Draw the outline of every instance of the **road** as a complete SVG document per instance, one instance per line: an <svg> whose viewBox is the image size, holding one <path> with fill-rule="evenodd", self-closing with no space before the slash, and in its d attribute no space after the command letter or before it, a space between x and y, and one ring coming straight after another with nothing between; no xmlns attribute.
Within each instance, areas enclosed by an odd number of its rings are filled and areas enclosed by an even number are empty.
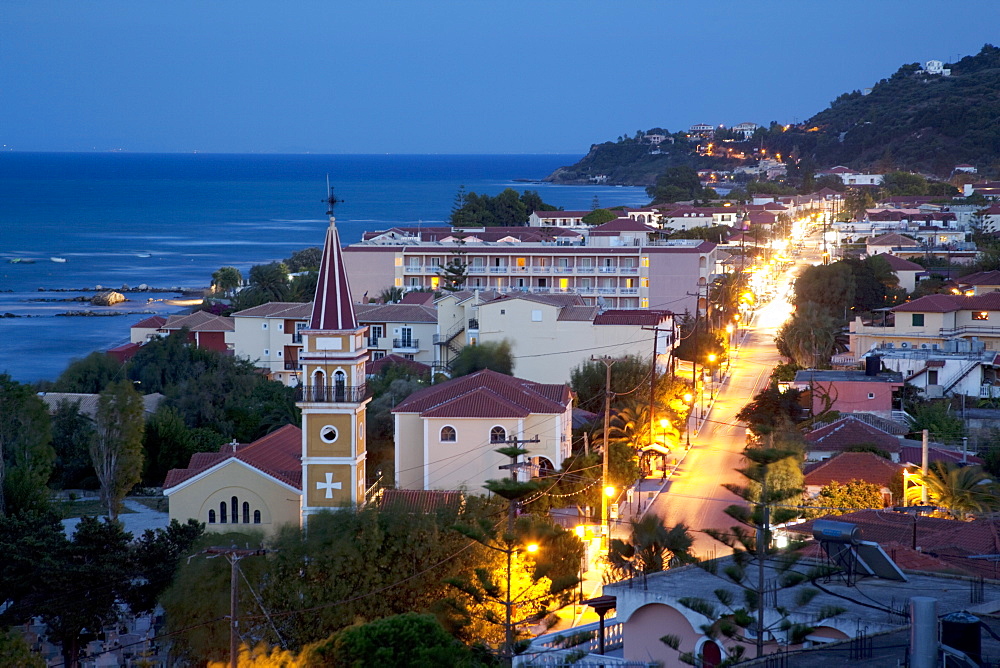
<svg viewBox="0 0 1000 668"><path fill-rule="evenodd" d="M779 296L760 310L737 353L732 359L728 378L723 385L700 433L692 439L692 447L672 480L648 510L660 516L668 527L682 522L690 528L695 539L693 550L698 557L709 558L728 553L728 548L701 531L710 528L726 530L736 523L724 512L726 507L741 500L721 485L725 483L745 484L746 479L735 470L743 465L742 453L746 440L746 431L737 421L735 416L750 399L767 385L769 375L779 359L774 343L775 333L791 312L791 306L783 296L787 284L800 268L813 263L811 255L799 260L798 266L785 274L776 291Z"/></svg>

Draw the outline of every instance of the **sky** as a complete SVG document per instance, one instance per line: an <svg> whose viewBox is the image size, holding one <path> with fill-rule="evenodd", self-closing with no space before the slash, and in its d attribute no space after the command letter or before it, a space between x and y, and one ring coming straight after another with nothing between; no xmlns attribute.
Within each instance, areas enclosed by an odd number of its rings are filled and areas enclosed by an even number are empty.
<svg viewBox="0 0 1000 668"><path fill-rule="evenodd" d="M1000 3L995 0L688 1L570 0L169 0L2 0L0 11L0 145L7 151L84 151L270 153L585 153L590 145L654 127L682 130L694 123L793 122L805 120L843 92L870 86L903 64L934 59L949 61L978 52L984 43L1000 44Z"/></svg>

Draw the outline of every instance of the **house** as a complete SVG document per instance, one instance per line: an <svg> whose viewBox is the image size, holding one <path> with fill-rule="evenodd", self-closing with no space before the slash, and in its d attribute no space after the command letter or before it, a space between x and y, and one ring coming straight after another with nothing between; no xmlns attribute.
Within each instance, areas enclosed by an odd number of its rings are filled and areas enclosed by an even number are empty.
<svg viewBox="0 0 1000 668"><path fill-rule="evenodd" d="M975 214L979 216L978 224L983 232L995 232L1000 231L1000 203L995 203L984 209L980 210Z"/></svg>
<svg viewBox="0 0 1000 668"><path fill-rule="evenodd" d="M1000 292L1000 271L994 270L990 271L977 272L960 277L954 280L958 287L959 292L967 296L980 295L996 292Z"/></svg>
<svg viewBox="0 0 1000 668"><path fill-rule="evenodd" d="M300 384L300 367L298 358L302 345L301 331L306 328L312 309L312 302L272 302L233 313L234 328L233 349L236 356L254 362L255 366L265 371L269 379L294 387Z"/></svg>
<svg viewBox="0 0 1000 668"><path fill-rule="evenodd" d="M734 227L740 222L741 216L740 211L735 207L727 207L678 207L671 209L663 208L660 223L661 227L673 230L686 230L698 227L706 227L718 225L726 225Z"/></svg>
<svg viewBox="0 0 1000 668"><path fill-rule="evenodd" d="M170 518L185 523L189 518L204 523L208 532L259 530L272 535L282 524L298 525L300 520L302 431L295 425L287 425L249 444L226 443L216 452L195 453L186 468L169 470L164 483L164 495L168 498Z"/></svg>
<svg viewBox="0 0 1000 668"><path fill-rule="evenodd" d="M447 370L452 359L467 345L506 342L511 347L515 374L524 379L542 383L562 383L569 380L572 369L587 361L594 354L633 355L647 357L653 350L654 327L657 338L656 348L662 364L666 365L675 340L673 314L667 311L649 309L603 310L596 305L587 305L581 296L572 294L492 293L463 293L442 296L438 301L438 357L436 364L439 370Z"/></svg>
<svg viewBox="0 0 1000 668"><path fill-rule="evenodd" d="M1000 395L1000 385L997 374L997 352L985 349L983 342L964 339L949 339L940 344L920 344L927 347L890 348L885 345L877 346L863 355L864 359L876 355L884 368L901 373L908 384L921 390L926 398L960 395L986 398Z"/></svg>
<svg viewBox="0 0 1000 668"><path fill-rule="evenodd" d="M861 445L873 446L889 454L892 462L899 462L902 445L901 439L854 416L848 415L813 430L805 434L808 461L825 461Z"/></svg>
<svg viewBox="0 0 1000 668"><path fill-rule="evenodd" d="M873 257L878 257L886 261L899 280L899 287L909 292L913 292L917 282L927 275L927 269L918 264L889 253L880 253Z"/></svg>
<svg viewBox="0 0 1000 668"><path fill-rule="evenodd" d="M405 303L394 304L354 304L354 310L358 323L368 326L368 343L371 360L377 360L389 354L400 355L407 359L430 365L435 359L434 346L432 342L437 326L437 310L433 306Z"/></svg>
<svg viewBox="0 0 1000 668"><path fill-rule="evenodd" d="M709 283L716 270L719 253L716 244L698 239L664 240L637 221L629 220L581 231L562 229L551 234L538 228L522 227L456 231L451 228L399 228L366 235L362 241L344 248L343 253L352 282L354 300L359 301L365 292L377 292L391 284L405 290L432 289L439 284L438 268L459 252L466 266L465 290L494 290L501 293L526 292L537 294L580 294L588 304L597 304L599 296L607 308L629 309L660 308L668 303L674 312L693 311L697 306L696 290Z"/></svg>
<svg viewBox="0 0 1000 668"><path fill-rule="evenodd" d="M904 251L917 249L922 250L923 246L920 242L912 238L896 233L888 233L866 241L866 251L869 256L881 254L893 254L902 250Z"/></svg>
<svg viewBox="0 0 1000 668"><path fill-rule="evenodd" d="M749 122L743 122L731 127L732 131L743 135L744 140L750 139L751 137L759 126L755 123Z"/></svg>
<svg viewBox="0 0 1000 668"><path fill-rule="evenodd" d="M956 165L953 169L953 174L958 173L963 173L976 174L978 170L975 166L968 164L963 163Z"/></svg>
<svg viewBox="0 0 1000 668"><path fill-rule="evenodd" d="M873 414L886 419L892 419L893 393L904 385L903 375L893 372L878 372L876 367L865 371L825 370L809 369L798 371L791 386L807 393L811 401L812 414L817 415L826 410L834 410L843 413L863 412Z"/></svg>
<svg viewBox="0 0 1000 668"><path fill-rule="evenodd" d="M804 469L804 480L803 484L806 495L811 498L815 498L823 487L834 483L845 484L855 480L871 483L880 486L885 505L893 505L892 488L901 481L902 466L871 452L842 452L822 461L807 464Z"/></svg>
<svg viewBox="0 0 1000 668"><path fill-rule="evenodd" d="M688 132L692 136L711 140L714 136L715 127L713 125L700 123L691 125Z"/></svg>
<svg viewBox="0 0 1000 668"><path fill-rule="evenodd" d="M155 337L159 335L159 330L166 322L168 318L156 315L143 319L131 326L130 331L130 340L132 343L143 344Z"/></svg>
<svg viewBox="0 0 1000 668"><path fill-rule="evenodd" d="M944 67L944 62L937 60L930 60L925 63L924 69L921 71L928 75L950 76L952 70Z"/></svg>
<svg viewBox="0 0 1000 668"><path fill-rule="evenodd" d="M483 370L417 391L394 408L396 487L402 489L433 490L467 490L471 493L480 493L487 480L505 477L509 474L499 467L508 464L510 459L494 451L512 439L528 451L526 457L531 466L519 469L518 478L528 480L532 474L543 475L559 470L570 451L572 412L572 396L566 384L542 384L509 376L489 370Z"/></svg>
<svg viewBox="0 0 1000 668"><path fill-rule="evenodd" d="M205 311L197 311L188 315L170 315L157 331L158 335L166 336L173 332L186 330L188 342L198 347L225 353L232 353L234 348L233 334L235 327L233 318L214 315Z"/></svg>
<svg viewBox="0 0 1000 668"><path fill-rule="evenodd" d="M843 166L837 166L830 169L815 172L816 177L831 175L839 178L845 185L854 186L874 186L881 185L884 175L880 174L873 174L861 173Z"/></svg>
<svg viewBox="0 0 1000 668"><path fill-rule="evenodd" d="M1000 291L970 296L931 294L891 308L880 322L867 323L858 318L850 324L850 348L858 357L875 348L937 350L955 352L970 350L1000 351L1000 332L990 323L1000 321ZM946 343L953 340L965 340L967 344L953 344L959 347L947 347Z"/></svg>
<svg viewBox="0 0 1000 668"><path fill-rule="evenodd" d="M582 222L582 218L590 213L590 211L533 211L529 216L528 227L562 227L573 228L586 227L586 224Z"/></svg>

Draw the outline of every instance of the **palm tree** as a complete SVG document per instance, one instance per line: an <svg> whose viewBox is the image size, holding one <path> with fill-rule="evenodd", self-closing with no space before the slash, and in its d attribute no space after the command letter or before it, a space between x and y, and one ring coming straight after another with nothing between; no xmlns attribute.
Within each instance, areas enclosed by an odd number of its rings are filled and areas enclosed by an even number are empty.
<svg viewBox="0 0 1000 668"><path fill-rule="evenodd" d="M608 558L612 573L620 579L631 578L638 574L643 575L643 586L647 586L647 574L663 571L675 566L696 561L690 551L694 541L685 524L679 524L669 530L657 515L647 514L639 520L631 522L631 534L628 540L614 538L610 541Z"/></svg>
<svg viewBox="0 0 1000 668"><path fill-rule="evenodd" d="M402 300L404 293L403 288L394 286L383 289L376 298L378 302L385 304L390 304L397 303Z"/></svg>
<svg viewBox="0 0 1000 668"><path fill-rule="evenodd" d="M997 506L995 485L989 475L979 466L961 466L955 463L935 460L930 466L926 476L920 476L921 485L909 488L907 492L908 500L919 501L922 494L922 487L926 488L929 500L934 504L945 509L958 520L965 520L970 513L984 512Z"/></svg>
<svg viewBox="0 0 1000 668"><path fill-rule="evenodd" d="M220 292L226 297L230 296L234 291L242 285L243 279L241 272L237 268L230 266L224 266L212 274L212 284L214 292Z"/></svg>

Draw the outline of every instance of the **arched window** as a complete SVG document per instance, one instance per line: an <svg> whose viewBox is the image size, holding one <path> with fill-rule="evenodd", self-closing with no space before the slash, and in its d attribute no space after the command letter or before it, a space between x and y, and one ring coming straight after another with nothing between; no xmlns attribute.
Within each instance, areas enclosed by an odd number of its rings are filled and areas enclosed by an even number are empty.
<svg viewBox="0 0 1000 668"><path fill-rule="evenodd" d="M238 523L239 519L239 503L237 497L233 496L231 499L231 509L232 523Z"/></svg>
<svg viewBox="0 0 1000 668"><path fill-rule="evenodd" d="M242 507L242 523L250 523L250 508L248 502L243 502Z"/></svg>
<svg viewBox="0 0 1000 668"><path fill-rule="evenodd" d="M704 255L699 258L699 268L703 269L707 267L707 259Z"/></svg>
<svg viewBox="0 0 1000 668"><path fill-rule="evenodd" d="M341 370L339 370L334 373L334 393L335 395L334 400L340 402L345 401L346 395L346 374Z"/></svg>
<svg viewBox="0 0 1000 668"><path fill-rule="evenodd" d="M454 427L450 426L444 426L440 432L440 442L457 442L457 433Z"/></svg>
<svg viewBox="0 0 1000 668"><path fill-rule="evenodd" d="M312 401L320 402L324 401L327 394L325 374L321 370L317 370L313 375Z"/></svg>
<svg viewBox="0 0 1000 668"><path fill-rule="evenodd" d="M260 510L254 510L253 517L253 523L256 524L260 524L261 522L261 514Z"/></svg>
<svg viewBox="0 0 1000 668"><path fill-rule="evenodd" d="M212 524L216 523L216 514L215 510L209 510L208 517L208 524Z"/></svg>
<svg viewBox="0 0 1000 668"><path fill-rule="evenodd" d="M220 503L220 523L227 523L227 505L224 501Z"/></svg>
<svg viewBox="0 0 1000 668"><path fill-rule="evenodd" d="M490 442L493 443L503 442L506 441L507 436L504 428L500 426L496 426L491 429L490 434Z"/></svg>

